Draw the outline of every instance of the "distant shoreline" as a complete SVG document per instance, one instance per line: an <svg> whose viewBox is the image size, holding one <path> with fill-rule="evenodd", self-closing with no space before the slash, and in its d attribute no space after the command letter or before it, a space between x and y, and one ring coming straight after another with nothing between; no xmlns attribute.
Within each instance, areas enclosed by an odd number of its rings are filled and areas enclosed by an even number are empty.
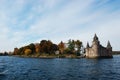
<svg viewBox="0 0 120 80"><path fill-rule="evenodd" d="M113 51L112 54L115 55L120 55L120 51Z"/></svg>

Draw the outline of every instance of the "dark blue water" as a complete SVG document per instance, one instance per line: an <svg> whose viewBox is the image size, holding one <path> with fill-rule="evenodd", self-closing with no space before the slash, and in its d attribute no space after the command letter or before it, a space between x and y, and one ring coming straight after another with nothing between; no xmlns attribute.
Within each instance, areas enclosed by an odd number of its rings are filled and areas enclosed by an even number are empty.
<svg viewBox="0 0 120 80"><path fill-rule="evenodd" d="M120 80L120 55L116 55L118 56L114 56L114 58L110 59L84 59L86 58L78 59L45 59L27 58L12 57L6 56L0 56L0 80Z"/></svg>

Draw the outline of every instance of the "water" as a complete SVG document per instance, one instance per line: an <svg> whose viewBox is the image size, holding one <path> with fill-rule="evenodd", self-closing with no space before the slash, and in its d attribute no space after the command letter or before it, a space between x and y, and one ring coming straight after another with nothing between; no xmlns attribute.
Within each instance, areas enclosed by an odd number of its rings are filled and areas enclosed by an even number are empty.
<svg viewBox="0 0 120 80"><path fill-rule="evenodd" d="M120 55L115 55L113 59L84 59L86 58L80 59L57 59L59 58L53 59L45 59L27 58L12 57L6 56L0 56L0 80L120 80Z"/></svg>

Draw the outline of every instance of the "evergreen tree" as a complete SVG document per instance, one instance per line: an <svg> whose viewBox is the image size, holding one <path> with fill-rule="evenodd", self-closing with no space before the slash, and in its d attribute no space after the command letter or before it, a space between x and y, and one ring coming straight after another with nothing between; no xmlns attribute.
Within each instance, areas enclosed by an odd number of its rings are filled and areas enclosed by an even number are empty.
<svg viewBox="0 0 120 80"><path fill-rule="evenodd" d="M70 39L68 42L68 48L72 54L73 52L74 54L75 46L75 41Z"/></svg>

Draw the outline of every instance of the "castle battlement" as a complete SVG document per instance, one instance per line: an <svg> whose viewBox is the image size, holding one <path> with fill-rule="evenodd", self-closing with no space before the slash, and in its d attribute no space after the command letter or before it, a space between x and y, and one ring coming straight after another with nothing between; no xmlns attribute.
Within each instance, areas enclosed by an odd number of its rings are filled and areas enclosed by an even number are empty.
<svg viewBox="0 0 120 80"><path fill-rule="evenodd" d="M96 34L95 35L93 39L92 44L90 47L88 42L85 50L85 54L86 58L112 58L113 57L112 54L112 49L111 45L109 41L108 42L106 47L104 47L101 45L99 40Z"/></svg>

